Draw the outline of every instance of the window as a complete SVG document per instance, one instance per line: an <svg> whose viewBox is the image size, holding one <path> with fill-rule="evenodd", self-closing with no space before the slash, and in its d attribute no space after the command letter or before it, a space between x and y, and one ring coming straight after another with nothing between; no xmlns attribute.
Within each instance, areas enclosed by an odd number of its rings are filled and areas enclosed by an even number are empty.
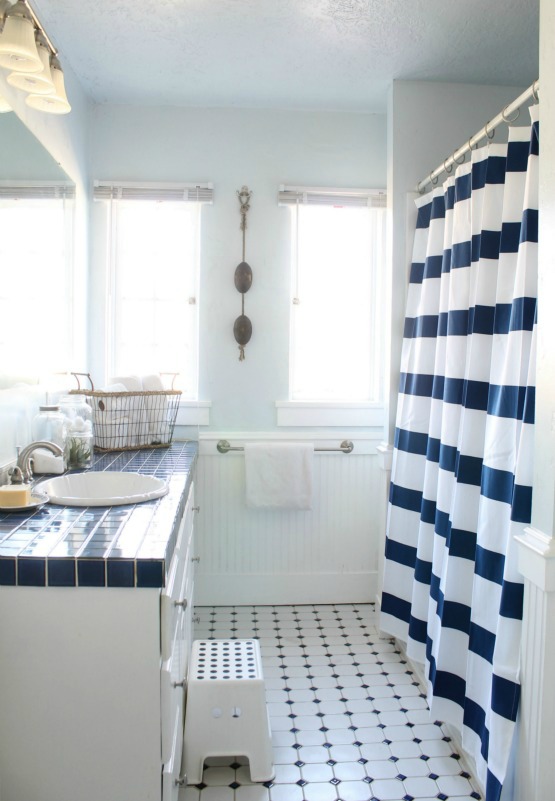
<svg viewBox="0 0 555 801"><path fill-rule="evenodd" d="M71 253L73 205L73 187L65 184L22 184L15 186L0 185L0 361L3 373L22 380L46 378L50 373L67 371L73 368L72 336L73 310L72 262Z"/></svg>
<svg viewBox="0 0 555 801"><path fill-rule="evenodd" d="M374 192L330 192L323 190L284 189L280 194L280 202L290 205L292 218L292 299L290 353L290 401L376 402L382 399L382 356L383 352L381 314L383 305L382 290L385 250L385 195Z"/></svg>
<svg viewBox="0 0 555 801"><path fill-rule="evenodd" d="M182 389L184 400L195 400L198 396L198 290L201 204L211 201L211 188L205 187L98 184L94 195L98 199L109 197L110 231L109 243L110 265L108 324L107 373L112 376L158 373L178 373L175 388Z"/></svg>

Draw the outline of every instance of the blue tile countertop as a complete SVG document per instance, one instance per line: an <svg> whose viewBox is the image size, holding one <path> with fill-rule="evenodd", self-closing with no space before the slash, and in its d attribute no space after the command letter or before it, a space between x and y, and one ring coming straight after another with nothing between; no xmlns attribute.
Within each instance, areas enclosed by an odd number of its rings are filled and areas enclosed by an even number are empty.
<svg viewBox="0 0 555 801"><path fill-rule="evenodd" d="M31 514L24 512L0 512L0 585L8 586L73 587L163 587L175 545L179 520L187 498L198 451L197 442L177 442L167 448L97 454L91 470L127 471L153 475L168 480L169 492L161 498L137 504L111 507L70 507L48 504Z"/></svg>

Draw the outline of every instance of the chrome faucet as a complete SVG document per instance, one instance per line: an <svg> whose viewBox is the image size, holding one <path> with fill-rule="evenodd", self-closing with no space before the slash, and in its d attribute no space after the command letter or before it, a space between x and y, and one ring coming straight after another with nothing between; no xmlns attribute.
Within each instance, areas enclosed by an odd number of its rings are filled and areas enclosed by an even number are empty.
<svg viewBox="0 0 555 801"><path fill-rule="evenodd" d="M55 443L45 440L43 441L36 441L29 444L18 453L17 464L15 467L10 469L9 473L12 484L31 483L33 478L31 466L31 458L32 454L36 449L43 448L48 450L55 456L63 456L63 449Z"/></svg>

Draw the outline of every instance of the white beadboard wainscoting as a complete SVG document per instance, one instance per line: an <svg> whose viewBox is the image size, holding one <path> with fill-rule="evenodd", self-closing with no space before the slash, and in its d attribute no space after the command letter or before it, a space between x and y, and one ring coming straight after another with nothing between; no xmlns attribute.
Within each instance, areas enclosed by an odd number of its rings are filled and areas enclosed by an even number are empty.
<svg viewBox="0 0 555 801"><path fill-rule="evenodd" d="M200 510L197 518L196 549L200 562L195 583L197 605L227 605L373 602L376 596L379 532L383 501L380 461L376 448L380 441L379 435L340 431L338 435L286 434L273 432L201 434L196 489ZM243 452L218 453L216 446L219 439L227 439L232 446L244 446L247 441L295 441L314 442L315 447L338 447L345 438L355 443L353 453L332 452L314 453L313 507L311 511L272 511L247 508L245 500L245 469Z"/></svg>

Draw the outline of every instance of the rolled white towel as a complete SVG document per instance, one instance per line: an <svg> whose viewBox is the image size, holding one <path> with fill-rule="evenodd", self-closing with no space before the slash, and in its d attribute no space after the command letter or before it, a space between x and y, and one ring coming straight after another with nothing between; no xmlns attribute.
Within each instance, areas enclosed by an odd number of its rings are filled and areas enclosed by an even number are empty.
<svg viewBox="0 0 555 801"><path fill-rule="evenodd" d="M118 397L116 396L112 398L108 397L103 397L101 398L95 397L93 401L101 412L105 412L109 413L116 412L127 412L129 401L128 397ZM101 392L106 393L118 393L127 392L125 384L115 383L107 386L102 389Z"/></svg>
<svg viewBox="0 0 555 801"><path fill-rule="evenodd" d="M111 384L119 384L124 386L127 391L138 392L142 391L143 387L142 381L140 377L135 375L128 376L123 376L113 377L111 380Z"/></svg>
<svg viewBox="0 0 555 801"><path fill-rule="evenodd" d="M169 426L167 422L168 410L167 398L163 395L145 396L145 405L148 423L149 433L149 441L166 444L169 440ZM153 374L142 377L143 390L148 391L163 392L164 388L161 376L157 374Z"/></svg>
<svg viewBox="0 0 555 801"><path fill-rule="evenodd" d="M129 418L125 416L119 416L112 414L108 414L100 416L95 423L94 430L94 441L96 446L107 449L117 449L127 447L131 445L129 434Z"/></svg>
<svg viewBox="0 0 555 801"><path fill-rule="evenodd" d="M148 391L163 391L164 389L163 383L161 378L159 374L150 374L152 375L142 376L142 384L143 390Z"/></svg>

